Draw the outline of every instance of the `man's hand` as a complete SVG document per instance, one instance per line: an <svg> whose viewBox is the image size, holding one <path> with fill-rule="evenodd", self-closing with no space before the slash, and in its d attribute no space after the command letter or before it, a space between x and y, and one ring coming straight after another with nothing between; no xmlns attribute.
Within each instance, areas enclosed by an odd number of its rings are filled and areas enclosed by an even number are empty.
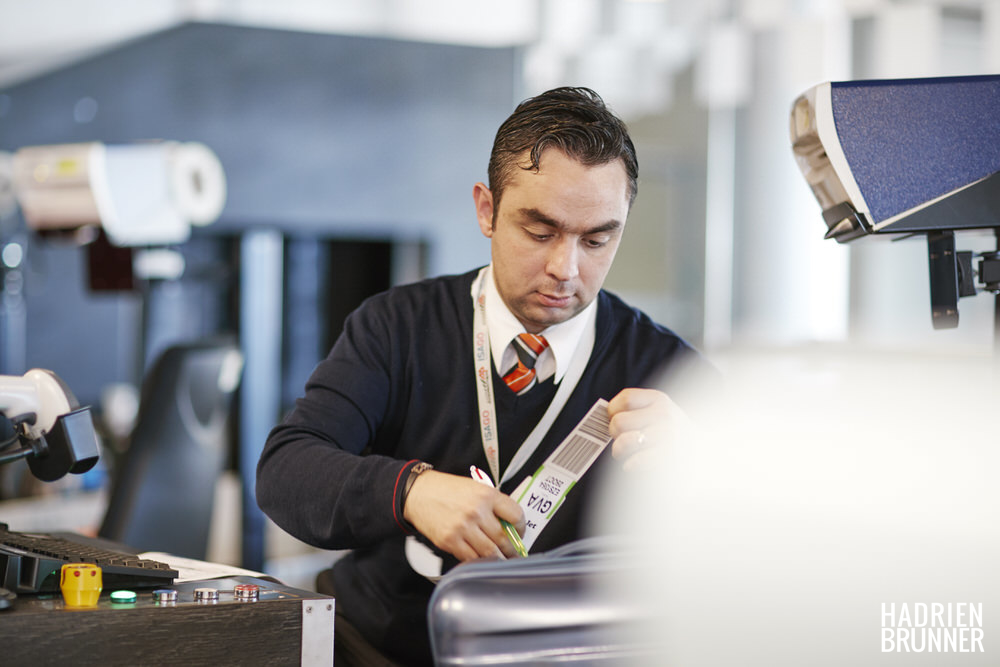
<svg viewBox="0 0 1000 667"><path fill-rule="evenodd" d="M612 455L623 462L623 467L627 471L637 468L660 448L665 447L675 435L688 426L688 419L678 406L663 392L651 389L627 388L618 393L609 403L610 431L613 438Z"/></svg>
<svg viewBox="0 0 1000 667"><path fill-rule="evenodd" d="M499 519L506 519L523 535L525 526L523 510L512 498L471 478L430 470L419 475L410 490L403 509L405 519L439 548L453 555L461 561L483 558L513 557L517 555L503 529Z"/></svg>

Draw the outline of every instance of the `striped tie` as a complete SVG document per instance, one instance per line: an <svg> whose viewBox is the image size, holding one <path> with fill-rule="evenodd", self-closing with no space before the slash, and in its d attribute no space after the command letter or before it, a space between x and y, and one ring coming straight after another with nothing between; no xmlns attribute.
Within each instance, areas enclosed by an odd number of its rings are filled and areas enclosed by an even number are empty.
<svg viewBox="0 0 1000 667"><path fill-rule="evenodd" d="M536 384L536 372L534 368L538 355L547 348L549 344L543 336L527 333L517 335L512 342L518 359L517 363L503 378L508 387L519 395L526 393Z"/></svg>

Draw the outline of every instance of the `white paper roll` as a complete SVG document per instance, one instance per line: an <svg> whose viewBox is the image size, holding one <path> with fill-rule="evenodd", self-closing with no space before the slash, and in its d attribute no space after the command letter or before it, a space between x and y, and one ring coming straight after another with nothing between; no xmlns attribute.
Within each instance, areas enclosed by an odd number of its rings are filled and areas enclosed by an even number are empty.
<svg viewBox="0 0 1000 667"><path fill-rule="evenodd" d="M72 230L84 225L100 224L113 244L120 246L154 246L181 243L189 238L191 224L206 225L217 219L225 203L226 183L221 163L210 149L201 143L151 142L128 145L74 144L30 147L19 150L14 159L15 194L30 225L36 229Z"/></svg>
<svg viewBox="0 0 1000 667"><path fill-rule="evenodd" d="M100 213L101 222L112 244L122 246L161 245L179 243L187 240L190 234L190 225L178 209L170 188L172 143L152 143L148 144L104 146L104 168L94 165L91 170L91 183Z"/></svg>
<svg viewBox="0 0 1000 667"><path fill-rule="evenodd" d="M190 142L174 145L171 152L170 181L172 197L175 205L180 212L191 224L205 225L215 221L220 215L226 200L226 183L223 168L216 155L207 147L201 143Z"/></svg>

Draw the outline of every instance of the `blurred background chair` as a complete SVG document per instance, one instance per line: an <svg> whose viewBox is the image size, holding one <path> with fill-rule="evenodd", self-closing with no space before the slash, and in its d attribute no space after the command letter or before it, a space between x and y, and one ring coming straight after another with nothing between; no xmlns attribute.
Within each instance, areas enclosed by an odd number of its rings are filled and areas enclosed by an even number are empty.
<svg viewBox="0 0 1000 667"><path fill-rule="evenodd" d="M230 449L228 422L233 396L242 376L243 357L235 343L228 341L204 341L175 345L165 350L152 367L143 382L137 419L127 448L114 468L108 506L98 536L122 543L139 551L163 551L180 556L204 560L207 552L216 484L226 465Z"/></svg>

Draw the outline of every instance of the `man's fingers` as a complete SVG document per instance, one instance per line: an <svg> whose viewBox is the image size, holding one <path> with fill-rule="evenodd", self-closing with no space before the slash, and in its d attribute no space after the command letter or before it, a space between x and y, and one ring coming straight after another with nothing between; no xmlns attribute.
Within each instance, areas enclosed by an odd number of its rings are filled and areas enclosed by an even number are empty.
<svg viewBox="0 0 1000 667"><path fill-rule="evenodd" d="M502 529L499 537L480 530L478 531L473 531L469 538L470 545L475 552L477 558L491 558L496 559L503 557L502 550L497 541L502 535ZM496 522L498 526L500 522Z"/></svg>
<svg viewBox="0 0 1000 667"><path fill-rule="evenodd" d="M687 440L690 423L683 411L668 395L660 391L645 389L624 389L609 402L608 412L610 420L609 431L613 438L612 455L623 464L625 471L648 465L651 460L651 454L657 451L661 453L670 443Z"/></svg>
<svg viewBox="0 0 1000 667"><path fill-rule="evenodd" d="M498 540L497 545L504 558L514 558L518 555L505 530L498 520L499 533L495 538Z"/></svg>
<svg viewBox="0 0 1000 667"><path fill-rule="evenodd" d="M612 437L618 437L631 431L640 431L651 423L653 419L643 411L629 411L619 413L611 417L609 424L609 431Z"/></svg>
<svg viewBox="0 0 1000 667"><path fill-rule="evenodd" d="M438 546L454 556L461 562L483 558L501 558L503 553L491 536L477 526L468 526L464 529L451 534L441 541Z"/></svg>
<svg viewBox="0 0 1000 667"><path fill-rule="evenodd" d="M519 534L523 534L525 526L525 519L523 509L511 497L499 492L493 506L493 512L496 517L507 521L514 525Z"/></svg>
<svg viewBox="0 0 1000 667"><path fill-rule="evenodd" d="M658 390L630 388L621 391L609 402L608 411L610 420L609 429L611 435L616 438L629 431L646 431L652 428L663 428L678 410L672 400L664 393Z"/></svg>
<svg viewBox="0 0 1000 667"><path fill-rule="evenodd" d="M499 558L505 555L512 558L516 553L500 521L506 519L524 533L524 511L508 496L468 478L431 470L420 475L410 490L404 509L404 517L437 546L462 561L480 558Z"/></svg>
<svg viewBox="0 0 1000 667"><path fill-rule="evenodd" d="M648 438L644 432L636 430L630 430L623 433L616 438L612 445L612 456L617 459L625 460L633 455L637 452L649 446Z"/></svg>
<svg viewBox="0 0 1000 667"><path fill-rule="evenodd" d="M660 401L666 395L657 390L638 388L625 388L609 401L608 409L610 414L641 409L652 405Z"/></svg>
<svg viewBox="0 0 1000 667"><path fill-rule="evenodd" d="M493 507L495 524L500 534L490 533L496 536L496 541L504 555L509 558L517 557L518 553L501 521L505 520L512 525L519 535L523 535L525 528L525 519L523 509L507 495L501 493Z"/></svg>

